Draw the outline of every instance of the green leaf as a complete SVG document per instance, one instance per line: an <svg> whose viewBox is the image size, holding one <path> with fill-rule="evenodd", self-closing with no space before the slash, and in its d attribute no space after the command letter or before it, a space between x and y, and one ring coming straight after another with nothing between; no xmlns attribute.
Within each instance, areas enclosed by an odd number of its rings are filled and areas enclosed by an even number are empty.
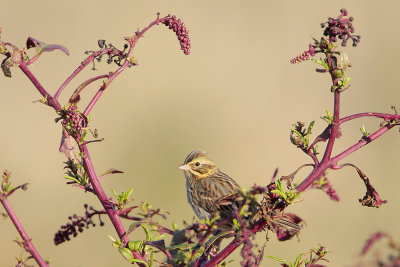
<svg viewBox="0 0 400 267"><path fill-rule="evenodd" d="M118 239L115 239L110 235L107 236L112 240L112 246L115 247L120 247L122 246L122 242Z"/></svg>
<svg viewBox="0 0 400 267"><path fill-rule="evenodd" d="M248 205L243 205L240 210L239 213L240 216L244 216L246 212L248 209Z"/></svg>
<svg viewBox="0 0 400 267"><path fill-rule="evenodd" d="M195 243L184 243L176 245L175 245L167 247L165 247L169 250L173 250L177 249L181 250L185 250L194 248L194 247L198 245Z"/></svg>
<svg viewBox="0 0 400 267"><path fill-rule="evenodd" d="M235 232L233 231L225 231L227 232L223 232L217 235L212 236L207 242L208 247L209 246L213 243L218 239L224 236L229 235Z"/></svg>
<svg viewBox="0 0 400 267"><path fill-rule="evenodd" d="M117 174L121 173L121 174L125 172L118 170L112 168L108 170L101 175L101 176L105 176L111 174L115 174L119 173Z"/></svg>
<svg viewBox="0 0 400 267"><path fill-rule="evenodd" d="M16 187L12 186L10 182L6 183L5 182L4 189L4 190L6 194L8 193Z"/></svg>
<svg viewBox="0 0 400 267"><path fill-rule="evenodd" d="M287 261L277 257L269 255L266 255L268 256L264 256L266 257L274 260L285 264L290 266L291 264L291 263Z"/></svg>
<svg viewBox="0 0 400 267"><path fill-rule="evenodd" d="M277 190L271 190L272 193L275 193L279 195L286 201L287 200L287 196L284 192Z"/></svg>
<svg viewBox="0 0 400 267"><path fill-rule="evenodd" d="M119 251L122 256L131 263L133 263L135 258L134 257L131 250L127 248L123 247L119 247Z"/></svg>
<svg viewBox="0 0 400 267"><path fill-rule="evenodd" d="M114 195L114 196L118 198L119 196L112 188L111 190Z"/></svg>
<svg viewBox="0 0 400 267"><path fill-rule="evenodd" d="M73 181L78 184L80 184L80 181L74 177L68 175L63 177L66 179L68 179Z"/></svg>
<svg viewBox="0 0 400 267"><path fill-rule="evenodd" d="M151 208L151 204L150 206L149 202L143 202L141 206L141 208L143 212L144 213L146 214L148 210L148 208Z"/></svg>
<svg viewBox="0 0 400 267"><path fill-rule="evenodd" d="M283 192L283 190L282 183L280 179L277 179L275 182L276 185L278 190L282 192Z"/></svg>
<svg viewBox="0 0 400 267"><path fill-rule="evenodd" d="M107 170L106 172L99 176L99 179L105 178L107 176L114 174L123 174L124 172L122 171L111 168L112 169Z"/></svg>
<svg viewBox="0 0 400 267"><path fill-rule="evenodd" d="M240 230L241 228L240 224L239 224L237 219L235 218L232 220L233 224L237 230Z"/></svg>
<svg viewBox="0 0 400 267"><path fill-rule="evenodd" d="M131 263L141 263L148 267L149 266L145 261L138 259L136 259L133 255L132 251L129 249L124 247L120 247L119 250L119 251L123 257Z"/></svg>
<svg viewBox="0 0 400 267"><path fill-rule="evenodd" d="M113 242L117 242L116 241L111 235L108 235L109 239Z"/></svg>
<svg viewBox="0 0 400 267"><path fill-rule="evenodd" d="M151 241L151 234L149 230L146 226L142 224L141 226L144 230L146 235L146 239L147 241Z"/></svg>
<svg viewBox="0 0 400 267"><path fill-rule="evenodd" d="M298 131L294 129L290 130L294 132L304 141L304 138L302 134Z"/></svg>
<svg viewBox="0 0 400 267"><path fill-rule="evenodd" d="M314 125L315 121L312 121L309 125L307 130L306 135L304 139L305 147L308 148L309 144L309 137L311 133L311 131Z"/></svg>
<svg viewBox="0 0 400 267"><path fill-rule="evenodd" d="M139 241L129 241L128 244L129 249L133 251L142 251L144 244L145 241L141 240L137 240Z"/></svg>
<svg viewBox="0 0 400 267"><path fill-rule="evenodd" d="M150 258L148 262L149 266L150 267L152 267L153 262L154 258L154 254L155 254L153 250L150 255Z"/></svg>
<svg viewBox="0 0 400 267"><path fill-rule="evenodd" d="M306 139L305 138L302 133L294 129L291 129L292 132L296 133L298 137L302 140L303 143L305 148L307 148L308 144Z"/></svg>
<svg viewBox="0 0 400 267"><path fill-rule="evenodd" d="M366 130L364 125L363 124L361 128L360 129L360 130L362 133L364 137L368 137L369 136L369 132Z"/></svg>
<svg viewBox="0 0 400 267"><path fill-rule="evenodd" d="M316 121L312 121L309 125L307 132L307 133L311 133L311 131L315 122Z"/></svg>
<svg viewBox="0 0 400 267"><path fill-rule="evenodd" d="M331 124L333 122L333 118L329 111L327 109L326 112L326 116L320 117L327 122L329 124Z"/></svg>
<svg viewBox="0 0 400 267"><path fill-rule="evenodd" d="M301 253L296 259L295 264L294 262L294 266L300 266L303 255L303 253Z"/></svg>
<svg viewBox="0 0 400 267"><path fill-rule="evenodd" d="M148 267L149 266L145 261L137 259L134 259L132 263L141 263Z"/></svg>
<svg viewBox="0 0 400 267"><path fill-rule="evenodd" d="M318 145L316 145L312 147L312 152L315 156L319 154L318 149Z"/></svg>
<svg viewBox="0 0 400 267"><path fill-rule="evenodd" d="M123 238L127 236L139 227L140 225L144 223L148 223L148 221L149 220L143 219L139 221L137 221L135 222L130 225L127 231L123 237Z"/></svg>
<svg viewBox="0 0 400 267"><path fill-rule="evenodd" d="M319 60L313 59L311 59L312 61L322 66L326 69L329 70L329 68L327 64L324 59L320 58Z"/></svg>

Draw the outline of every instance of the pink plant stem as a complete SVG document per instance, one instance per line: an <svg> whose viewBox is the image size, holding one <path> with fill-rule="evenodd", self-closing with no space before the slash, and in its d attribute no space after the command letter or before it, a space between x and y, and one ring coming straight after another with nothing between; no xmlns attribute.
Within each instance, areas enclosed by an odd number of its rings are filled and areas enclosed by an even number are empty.
<svg viewBox="0 0 400 267"><path fill-rule="evenodd" d="M78 74L98 56L104 54L110 54L115 55L120 53L121 52L117 50L112 48L106 48L95 52L88 56L74 72L67 78L56 92L54 96L55 99L58 99L59 96L65 88Z"/></svg>
<svg viewBox="0 0 400 267"><path fill-rule="evenodd" d="M356 114L340 119L340 124L355 119L363 117L372 117L381 118L387 120L398 120L400 119L400 115L396 114L379 113L373 112L368 112L364 113L360 113Z"/></svg>
<svg viewBox="0 0 400 267"><path fill-rule="evenodd" d="M26 232L21 223L14 212L7 198L0 193L0 200L6 211L8 215L11 219L15 227L19 233L24 242L24 247L32 256L41 267L45 266L47 267L48 265L44 259L41 256L33 244L31 239Z"/></svg>
<svg viewBox="0 0 400 267"><path fill-rule="evenodd" d="M334 116L331 129L330 136L323 158L320 164L315 165L314 170L310 173L308 177L301 182L295 189L299 192L303 191L322 175L325 170L330 167L334 163L330 159L335 141L336 138L340 129L340 93L337 89L334 93ZM335 85L335 81L334 82Z"/></svg>
<svg viewBox="0 0 400 267"><path fill-rule="evenodd" d="M155 25L156 25L165 20L165 18L157 18L156 20L152 22L145 28L134 36L132 37L126 37L125 39L130 45L129 51L127 53L126 57L128 60L125 60L123 64L118 68L116 72L112 73L109 77L107 82L102 85L90 102L86 108L83 113L86 117L88 115L103 93L104 91L113 80L124 70L130 65L131 65L135 64L129 61L129 60L137 43L137 42L141 36L142 37L145 32ZM91 58L92 61L95 58ZM61 86L60 88L60 89L62 90ZM73 76L72 74L71 77Z"/></svg>
<svg viewBox="0 0 400 267"><path fill-rule="evenodd" d="M94 169L89 153L88 149L86 145L80 145L79 147L81 152L83 155L83 161L92 186L94 191L95 191L96 195L101 203L114 226L115 230L117 231L118 235L124 245L129 241L129 238L124 236L126 232L121 221L119 216L113 208L100 184ZM146 262L146 259L136 251L132 251L135 258Z"/></svg>
<svg viewBox="0 0 400 267"><path fill-rule="evenodd" d="M71 103L76 101L79 95L83 90L85 88L93 82L97 80L109 77L109 75L108 74L104 74L92 78L86 81L79 86L74 93L70 98L69 102Z"/></svg>
<svg viewBox="0 0 400 267"><path fill-rule="evenodd" d="M199 265L202 267L211 267L215 266L221 262L235 250L243 243L244 239L239 239L235 238L234 240L213 258L207 262L204 262L206 263Z"/></svg>
<svg viewBox="0 0 400 267"><path fill-rule="evenodd" d="M351 154L362 147L376 139L383 134L393 127L393 125L389 124L381 128L366 138L359 141L355 144L336 156L332 158L328 161L324 163L322 163L312 172L309 175L301 184L296 187L296 189L299 193L303 191L322 175L325 170L332 167L337 164L338 161L342 159Z"/></svg>
<svg viewBox="0 0 400 267"><path fill-rule="evenodd" d="M334 114L331 131L329 140L322 161L321 159L321 163L328 161L331 155L335 141L336 138L339 130L340 122L340 93L337 89L334 93Z"/></svg>
<svg viewBox="0 0 400 267"><path fill-rule="evenodd" d="M111 82L129 65L129 61L125 61L120 68L116 69L118 70L111 75L110 75L107 81L101 87L96 93L86 108L83 113L85 116L89 116L88 115L102 94Z"/></svg>
<svg viewBox="0 0 400 267"><path fill-rule="evenodd" d="M389 124L388 124L367 137L367 138L362 139L358 142L333 158L330 160L334 163L336 163L340 160L344 158L357 150L371 142L376 139L389 130L394 126Z"/></svg>
<svg viewBox="0 0 400 267"><path fill-rule="evenodd" d="M315 167L316 166L319 164L319 161L317 157L313 154L311 148L312 148L311 146L309 150L308 148L307 154L313 159Z"/></svg>
<svg viewBox="0 0 400 267"><path fill-rule="evenodd" d="M19 67L30 80L44 98L48 99L47 100L48 105L52 107L57 110L61 109L61 106L59 102L48 93L36 78L31 71L27 68L26 63L22 61L19 66Z"/></svg>
<svg viewBox="0 0 400 267"><path fill-rule="evenodd" d="M238 236L240 237L237 237L212 259L202 264L198 263L201 267L210 267L215 266L225 259L228 256L235 250L244 242L244 238L242 236ZM249 237L253 235L259 231L265 226L266 222L264 219L261 219L255 223L249 230L247 233Z"/></svg>
<svg viewBox="0 0 400 267"><path fill-rule="evenodd" d="M114 48L106 48L101 50L100 50L93 53L85 59L77 69L67 78L56 92L54 96L55 99L57 100L60 95L65 88L79 73L97 57L100 55L106 54L115 55L121 54L121 51L117 50ZM163 18L158 18L141 31L137 33L134 37L130 38L126 38L126 39L131 45L131 46L127 55L126 58L130 57L135 46L139 38L142 37L145 32L155 25L159 24L161 22L165 21L165 17Z"/></svg>
<svg viewBox="0 0 400 267"><path fill-rule="evenodd" d="M81 145L79 147L84 156L83 158L93 189L98 197L101 203L105 209L117 232L121 240L125 233L125 230L119 217L114 210L109 201L101 186L97 177L93 166L90 157L89 152L86 145ZM52 107L57 110L61 109L61 105L59 104L58 100L52 97L44 88L39 82L30 70L26 66L25 62L21 62L19 66L20 68L31 81L44 98L45 97L47 100L48 105ZM144 257L137 252L133 251L134 258L146 261ZM122 240L124 244L130 240L127 236ZM17 221L22 230L23 230L22 225ZM46 265L40 265L43 266L48 266ZM17 227L18 231L20 229ZM79 73L79 71L76 72Z"/></svg>
<svg viewBox="0 0 400 267"><path fill-rule="evenodd" d="M340 92L335 91L334 100L334 117L329 140L321 163L318 163L317 157L312 157L316 167L309 175L296 189L298 192L302 192L307 188L317 179L323 174L326 169L334 166L339 161L377 138L392 128L394 125L389 123L384 127L381 128L366 138L361 140L335 157L331 158L331 156L335 140L339 132L340 128L339 129L340 124L350 120L362 117L374 117L392 120L399 120L400 116L396 114L374 113L361 113L353 115L340 119ZM213 258L209 261L204 263L196 262L194 266L209 267L214 266L221 262L242 244L244 240L243 238L235 238L232 242ZM250 231L251 235L252 235L259 231L265 225L265 221L260 220ZM313 153L309 153L310 156Z"/></svg>

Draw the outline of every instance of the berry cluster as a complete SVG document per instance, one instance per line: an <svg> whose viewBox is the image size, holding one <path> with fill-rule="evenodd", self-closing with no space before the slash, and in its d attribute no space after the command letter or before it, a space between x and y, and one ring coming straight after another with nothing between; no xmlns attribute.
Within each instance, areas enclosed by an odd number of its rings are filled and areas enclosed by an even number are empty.
<svg viewBox="0 0 400 267"><path fill-rule="evenodd" d="M177 19L175 15L171 16L170 14L162 19L161 18L161 22L167 26L175 32L177 36L181 46L181 50L187 55L191 54L190 53L191 44L190 43L190 39L188 34L189 32L185 26L185 24L180 20L182 19Z"/></svg>
<svg viewBox="0 0 400 267"><path fill-rule="evenodd" d="M80 112L76 110L76 106L72 106L67 109L61 111L58 113L62 116L61 117L56 119L56 122L61 119L62 119L62 124L63 126L68 132L70 134L75 138L79 137L84 138L86 127L87 129L88 121L86 116L85 116Z"/></svg>
<svg viewBox="0 0 400 267"><path fill-rule="evenodd" d="M329 41L333 43L337 41L338 38L343 40L341 44L343 47L346 46L348 40L351 39L353 42L353 46L356 47L359 42L361 37L358 35L353 35L354 31L354 28L351 22L355 19L353 17L343 18L348 15L348 11L345 9L340 9L341 14L336 19L329 17L327 22L321 23L321 27L326 29L324 31L324 36L329 36Z"/></svg>
<svg viewBox="0 0 400 267"><path fill-rule="evenodd" d="M309 50L306 51L301 54L301 55L294 58L289 62L292 64L293 64L301 62L307 60L309 60L311 55L311 57L315 55L315 51L316 45L310 44L309 45Z"/></svg>
<svg viewBox="0 0 400 267"><path fill-rule="evenodd" d="M100 226L104 226L104 222L101 220L100 213L93 208L86 204L84 205L85 211L85 216L79 216L75 214L68 217L69 221L66 225L62 225L60 230L56 233L54 237L54 242L56 246L62 243L71 239L70 236L76 237L79 233L83 232L84 228L88 228L91 224L94 228L96 225L91 218L95 215L99 213ZM88 211L90 208L91 212Z"/></svg>
<svg viewBox="0 0 400 267"><path fill-rule="evenodd" d="M352 24L353 17L344 18L348 15L348 11L345 9L341 9L340 12L341 13L336 19L329 17L327 22L321 23L321 27L325 28L323 34L325 36L329 37L329 40L322 37L318 40L313 38L314 40L314 44L309 44L309 49L291 60L289 62L293 64L302 62L309 59L317 53L324 53L331 52L336 49L337 45L333 44L339 39L342 40L341 44L343 47L347 45L347 41L351 39L355 48L360 41L361 35L354 35L355 30ZM325 70L321 72L326 72Z"/></svg>

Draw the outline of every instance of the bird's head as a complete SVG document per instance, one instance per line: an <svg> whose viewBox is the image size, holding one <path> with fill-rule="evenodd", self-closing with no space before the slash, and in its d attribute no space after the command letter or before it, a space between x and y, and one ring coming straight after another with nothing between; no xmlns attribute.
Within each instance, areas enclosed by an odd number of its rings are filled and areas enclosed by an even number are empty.
<svg viewBox="0 0 400 267"><path fill-rule="evenodd" d="M216 172L218 172L218 170L215 164L211 158L209 157L205 151L195 150L194 149L187 157L184 162L179 168L180 169L184 170L184 172L188 172L193 175L197 178L203 178L211 175Z"/></svg>

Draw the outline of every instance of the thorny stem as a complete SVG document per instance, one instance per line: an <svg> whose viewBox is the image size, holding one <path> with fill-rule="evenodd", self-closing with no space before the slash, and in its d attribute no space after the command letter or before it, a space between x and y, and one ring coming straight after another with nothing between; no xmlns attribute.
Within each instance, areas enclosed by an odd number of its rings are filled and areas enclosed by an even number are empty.
<svg viewBox="0 0 400 267"><path fill-rule="evenodd" d="M32 242L31 238L30 238L16 215L9 202L7 198L0 193L0 200L8 215L12 221L15 227L19 233L24 242L24 247L26 251L32 255L32 256L41 267L47 267L48 263L44 260L36 249Z"/></svg>

